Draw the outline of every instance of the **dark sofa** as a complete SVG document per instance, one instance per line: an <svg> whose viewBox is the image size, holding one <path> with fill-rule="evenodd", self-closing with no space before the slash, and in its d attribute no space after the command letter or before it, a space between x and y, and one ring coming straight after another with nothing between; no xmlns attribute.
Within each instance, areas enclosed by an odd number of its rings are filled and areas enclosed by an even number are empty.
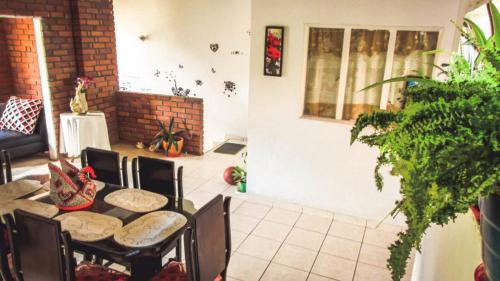
<svg viewBox="0 0 500 281"><path fill-rule="evenodd" d="M9 151L11 158L13 159L41 152L44 152L48 150L47 132L45 120L45 113L43 109L42 110L38 120L34 133L31 135L26 135L19 132L6 130L0 130L0 149L4 149ZM6 105L5 103L0 103L0 116L2 115Z"/></svg>

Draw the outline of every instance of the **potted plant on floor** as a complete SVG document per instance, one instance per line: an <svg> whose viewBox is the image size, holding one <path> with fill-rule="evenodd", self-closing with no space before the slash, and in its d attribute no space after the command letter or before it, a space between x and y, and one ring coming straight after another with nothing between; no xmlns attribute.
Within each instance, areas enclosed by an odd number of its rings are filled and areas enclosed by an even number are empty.
<svg viewBox="0 0 500 281"><path fill-rule="evenodd" d="M235 183L238 183L239 188L238 191L244 193L246 192L247 173L245 169L239 166L234 166L233 169L232 176Z"/></svg>
<svg viewBox="0 0 500 281"><path fill-rule="evenodd" d="M483 259L489 280L500 280L500 258L500 231L500 138L500 16L493 4L487 3L494 32L492 38L487 39L478 32L478 27L469 21L463 34L480 53L476 62L468 62L462 55L455 55L447 69L439 68L449 76L445 81L434 80L426 77L414 78L399 77L373 85L367 88L379 86L383 83L413 80L418 84L404 90L402 100L402 110L395 112L378 112L360 115L352 129L351 143L358 141L378 148L380 153L375 170L375 182L380 191L384 185L380 171L382 167L388 165L392 167L391 174L400 177L400 189L401 197L391 214L404 213L408 229L398 235L399 239L389 247L391 254L388 260L388 267L391 271L393 280L400 280L404 276L408 259L413 248L420 250L421 242L426 230L433 224L442 226L455 219L458 214L467 212L470 206L481 200L481 226L483 237ZM368 135L362 130L370 125L373 129Z"/></svg>
<svg viewBox="0 0 500 281"><path fill-rule="evenodd" d="M150 148L153 150L159 150L161 146L165 151L167 156L173 157L177 157L181 155L184 143L185 140L189 140L190 136L187 130L186 124L184 123L185 130L182 129L174 132L175 119L171 116L168 128L167 128L161 120L157 120L160 130L154 137L151 143Z"/></svg>

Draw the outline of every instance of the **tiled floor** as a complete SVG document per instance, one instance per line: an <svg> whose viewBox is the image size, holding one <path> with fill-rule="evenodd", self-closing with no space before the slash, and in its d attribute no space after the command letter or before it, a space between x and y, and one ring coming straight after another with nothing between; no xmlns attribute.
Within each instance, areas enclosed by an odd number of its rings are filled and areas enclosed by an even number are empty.
<svg viewBox="0 0 500 281"><path fill-rule="evenodd" d="M258 196L236 192L235 187L226 184L221 177L225 167L244 163L241 155L224 155L210 152L201 157L193 156L185 156L173 159L177 165L184 165L184 193L198 208L219 193L232 197L231 214L233 252L228 273L230 280L275 280L300 281L304 280L325 281L331 280L344 281L391 281L390 274L385 266L389 253L387 248L396 238L401 226L383 224L376 229L377 222L354 217ZM43 173L46 161L42 158L32 158L14 163L14 176L18 177L32 173ZM137 149L130 144L119 144L112 147L130 159L138 155L163 158L162 154ZM405 280L410 280L409 273Z"/></svg>

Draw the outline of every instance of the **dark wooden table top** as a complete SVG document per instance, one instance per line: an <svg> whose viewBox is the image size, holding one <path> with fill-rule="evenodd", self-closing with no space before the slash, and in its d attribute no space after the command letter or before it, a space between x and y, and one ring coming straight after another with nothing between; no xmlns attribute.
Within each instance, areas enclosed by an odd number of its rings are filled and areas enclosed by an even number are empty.
<svg viewBox="0 0 500 281"><path fill-rule="evenodd" d="M184 232L187 225L177 231L168 238L157 244L149 247L139 248L131 248L123 246L114 241L113 237L103 240L95 242L83 242L74 240L73 242L75 251L98 256L111 261L125 265L130 265L132 260L142 256L155 257L160 257L167 252L175 247L175 243ZM124 226L141 217L145 213L137 213L120 208L109 204L104 201L105 196L113 192L124 188L124 187L108 184L106 184L105 188L97 193L94 203L81 211L88 211L110 216L120 219ZM38 199L37 201L53 204L49 196ZM61 210L59 214L67 213ZM170 197L169 200L176 200Z"/></svg>

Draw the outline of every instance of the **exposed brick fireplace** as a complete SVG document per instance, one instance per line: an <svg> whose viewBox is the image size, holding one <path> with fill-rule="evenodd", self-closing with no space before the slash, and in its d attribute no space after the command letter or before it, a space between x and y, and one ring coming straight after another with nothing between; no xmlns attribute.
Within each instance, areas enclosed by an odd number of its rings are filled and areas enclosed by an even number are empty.
<svg viewBox="0 0 500 281"><path fill-rule="evenodd" d="M148 144L159 129L156 120L160 120L167 124L170 117L175 117L176 129L183 129L183 120L185 120L187 127L192 134L192 139L185 144L188 152L200 156L203 152L203 100L198 98L191 98L150 94L146 94L127 92L120 92L116 95L118 99L117 106L118 123L120 139L132 142L142 141Z"/></svg>

